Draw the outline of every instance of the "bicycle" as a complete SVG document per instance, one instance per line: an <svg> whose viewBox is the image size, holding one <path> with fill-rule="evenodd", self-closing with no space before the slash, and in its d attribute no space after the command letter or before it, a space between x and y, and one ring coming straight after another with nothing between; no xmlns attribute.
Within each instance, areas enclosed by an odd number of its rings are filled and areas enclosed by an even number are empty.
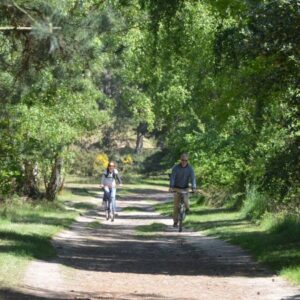
<svg viewBox="0 0 300 300"><path fill-rule="evenodd" d="M185 220L186 213L186 209L184 199L184 195L187 195L188 193L188 191L174 191L174 193L176 193L180 195L180 201L178 207L178 231L181 232L182 232L183 224L184 218Z"/></svg>
<svg viewBox="0 0 300 300"><path fill-rule="evenodd" d="M189 193L187 192L179 192L180 196L180 201L178 209L178 219L179 227L178 231L181 232L182 232L183 222L185 218L186 214L186 209L184 199L184 195Z"/></svg>

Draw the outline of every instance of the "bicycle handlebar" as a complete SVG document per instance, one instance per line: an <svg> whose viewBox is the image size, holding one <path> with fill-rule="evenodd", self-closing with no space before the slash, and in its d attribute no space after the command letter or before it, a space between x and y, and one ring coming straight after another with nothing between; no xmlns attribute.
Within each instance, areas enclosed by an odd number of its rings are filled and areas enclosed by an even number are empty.
<svg viewBox="0 0 300 300"><path fill-rule="evenodd" d="M192 193L196 193L196 192L192 190L193 191L170 191L170 193L178 193L183 194Z"/></svg>

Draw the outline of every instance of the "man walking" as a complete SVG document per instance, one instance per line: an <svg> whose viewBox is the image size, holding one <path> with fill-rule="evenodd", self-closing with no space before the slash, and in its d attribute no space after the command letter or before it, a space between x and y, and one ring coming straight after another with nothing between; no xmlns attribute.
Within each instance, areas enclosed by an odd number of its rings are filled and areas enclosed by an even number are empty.
<svg viewBox="0 0 300 300"><path fill-rule="evenodd" d="M178 218L178 209L180 201L180 192L186 192L183 193L184 197L184 201L187 214L189 211L189 200L188 195L189 183L191 183L192 188L192 192L196 192L196 180L193 168L189 165L188 160L188 155L184 153L180 157L180 163L174 166L170 178L170 192L174 192L173 211L173 219L174 223L173 226L177 228Z"/></svg>

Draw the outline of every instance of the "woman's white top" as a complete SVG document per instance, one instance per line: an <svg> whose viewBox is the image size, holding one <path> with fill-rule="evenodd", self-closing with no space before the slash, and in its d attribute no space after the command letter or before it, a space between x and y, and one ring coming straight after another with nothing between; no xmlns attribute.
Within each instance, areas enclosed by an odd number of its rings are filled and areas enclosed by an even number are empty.
<svg viewBox="0 0 300 300"><path fill-rule="evenodd" d="M117 178L120 184L120 178L118 174L118 170L116 169L115 168L113 172L108 172L106 169L105 171L102 175L102 177L101 184L105 186L111 187L115 187L116 185L116 180Z"/></svg>

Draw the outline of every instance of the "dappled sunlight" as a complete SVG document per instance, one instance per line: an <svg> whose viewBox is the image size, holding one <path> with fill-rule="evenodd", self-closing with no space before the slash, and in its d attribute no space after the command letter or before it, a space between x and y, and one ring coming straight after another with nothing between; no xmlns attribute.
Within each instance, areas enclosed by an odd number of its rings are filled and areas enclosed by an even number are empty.
<svg viewBox="0 0 300 300"><path fill-rule="evenodd" d="M152 295L150 299L176 299L174 289L165 294L167 287L175 281L184 283L184 290L189 291L192 287L210 283L212 278L222 286L236 286L236 284L248 286L255 282L260 282L260 291L272 283L273 273L255 262L248 253L239 248L226 243L213 237L201 235L188 229L189 222L197 222L194 215L188 215L186 221L183 232L179 233L177 229L172 227L172 221L170 217L161 215L154 211L156 205L167 206L168 210L172 208L172 199L170 194L162 192L149 188L148 193L140 192L139 188L134 191L140 194L131 193L118 198L117 203L119 210L114 222L105 219L105 214L101 205L101 197L91 195L83 186L82 191L75 189L76 197L83 195L67 205L83 212L69 228L56 235L52 243L57 251L57 256L48 261L43 248L31 249L32 245L42 244L39 236L2 233L1 239L6 238L6 244L0 245L0 250L7 252L12 251L16 252L27 247L31 256L40 259L31 264L27 271L25 284L21 290L0 290L0 295L6 293L12 297L24 296L24 299L38 299L42 297L46 299L54 299L58 295L69 297L76 295L96 295L95 299L105 299L103 295L108 291L120 299L131 299L132 295L131 287L137 282L145 281L153 286L158 286L157 293ZM216 222L213 228L237 227L245 221L236 217ZM221 215L226 216L227 211L207 209L205 214L194 208L195 213L200 212L196 217ZM144 293L136 292L142 296L148 295L150 286L143 286ZM209 218L202 226L212 226L213 220ZM111 281L120 281L118 287L111 286ZM47 223L56 221L44 217ZM99 287L95 287L94 282L100 282ZM71 292L66 292L66 282ZM50 280L45 279L51 274ZM119 293L120 285L123 292ZM44 254L40 257L37 252ZM206 285L205 290L210 291ZM17 245L16 240L21 241Z"/></svg>
<svg viewBox="0 0 300 300"><path fill-rule="evenodd" d="M164 217L154 213L151 208L148 212L149 204L143 203L138 211L120 211L114 223L104 220L104 212L100 211L96 214L92 211L79 219L72 227L72 233L65 232L55 238L55 245L58 250L59 262L69 267L81 270L92 270L100 272L124 272L138 274L196 275L231 276L268 276L267 271L257 268L255 264L249 269L249 255L238 253L234 263L231 259L227 267L229 251L224 251L224 262L218 257L203 255L197 243L207 245L209 240L212 245L215 241L208 238L193 235L188 231L181 234L171 227L171 221L169 217ZM130 195L117 201L121 207L132 200ZM99 228L91 228L90 223L101 221ZM144 233L148 238L142 238ZM154 193L150 198L155 198ZM158 198L155 203L159 203ZM156 263L152 264L154 259Z"/></svg>
<svg viewBox="0 0 300 300"><path fill-rule="evenodd" d="M35 234L28 234L18 233L7 230L0 230L0 253L10 253L17 257L21 256L39 259L44 258L50 258L54 256L55 252L51 245L50 241L50 237L46 237Z"/></svg>
<svg viewBox="0 0 300 300"><path fill-rule="evenodd" d="M197 208L194 204L193 208L193 212L186 220L185 225L195 230L202 231L206 234L219 237L225 240L238 245L252 252L258 261L270 267L276 272L280 273L283 268L292 268L300 264L299 248L300 246L299 238L296 236L286 235L284 231L276 233L266 230L264 224L261 225L252 223L251 221L242 216L240 212L236 212L229 209L211 208L200 206Z"/></svg>

